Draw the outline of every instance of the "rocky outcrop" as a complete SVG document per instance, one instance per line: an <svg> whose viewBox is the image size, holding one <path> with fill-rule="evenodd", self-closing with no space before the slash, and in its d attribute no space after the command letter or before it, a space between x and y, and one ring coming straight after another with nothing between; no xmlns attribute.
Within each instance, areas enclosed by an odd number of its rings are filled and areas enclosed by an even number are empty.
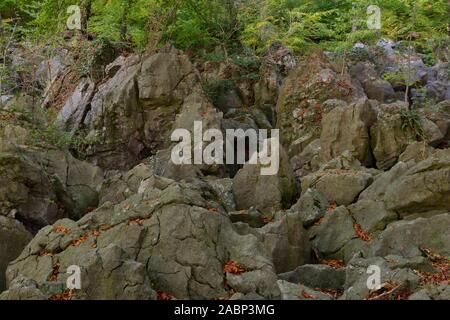
<svg viewBox="0 0 450 320"><path fill-rule="evenodd" d="M375 159L377 168L385 170L391 168L397 161L401 153L403 153L408 145L416 140L414 129L408 125L402 117L402 112L408 112L408 105L404 103L398 103L387 105L381 105L378 113L378 117L376 122L370 129L372 151Z"/></svg>
<svg viewBox="0 0 450 320"><path fill-rule="evenodd" d="M26 129L16 126L6 126L1 133L6 138L14 134L16 138L4 140L0 143L0 213L18 219L32 232L36 232L41 228L63 217L79 218L93 208L97 206L98 202L97 185L103 181L103 172L98 168L88 163L75 159L69 152L50 147L25 145L28 133Z"/></svg>
<svg viewBox="0 0 450 320"><path fill-rule="evenodd" d="M287 156L284 151L280 148L279 169L276 175L261 175L261 165L246 164L236 175L233 180L233 191L236 202L236 208L239 210L253 207L264 212L271 212L284 208L289 208L292 204L297 193L297 187L294 174L288 160Z"/></svg>
<svg viewBox="0 0 450 320"><path fill-rule="evenodd" d="M361 192L369 186L373 180L373 175L377 172L361 166L358 160L354 159L348 150L339 157L322 166L319 170L302 178L301 181L302 187L305 191L309 188L314 188L324 195L326 199L329 203L334 203L338 205L348 205L354 202Z"/></svg>
<svg viewBox="0 0 450 320"><path fill-rule="evenodd" d="M212 203L202 196L202 191L193 185L180 183L153 175L141 182L137 192L116 205L107 201L98 209L88 214L77 222L65 219L41 230L16 261L9 266L7 274L9 284L20 275L33 280L44 294L61 291L67 278L65 271L70 265L78 265L82 271L83 289L77 292L73 298L120 298L147 299L153 296L152 289L165 292L179 299L211 299L226 295L229 287L244 294L253 292L265 298L277 298L279 294L272 262L258 242L256 237L251 235L241 236L235 232L231 223L222 210L214 208ZM230 273L228 287L224 287L224 267L230 260L240 264L245 272L240 275ZM252 277L251 286L238 284L247 283L246 277Z"/></svg>
<svg viewBox="0 0 450 320"><path fill-rule="evenodd" d="M334 70L333 66L328 62L325 56L318 54L314 54L298 64L285 80L279 94L277 105L277 127L281 128L282 143L286 147L309 131L314 132L317 138L320 134L320 130L316 130L320 125L324 110L322 104L329 99L339 99L349 102L358 97L358 91L353 85L350 77L346 74L342 74Z"/></svg>
<svg viewBox="0 0 450 320"><path fill-rule="evenodd" d="M12 218L5 217L0 214L0 291L3 291L5 288L5 279L4 277L7 265L12 261L18 257L24 248L32 238L31 234L30 234L20 222Z"/></svg>
<svg viewBox="0 0 450 320"><path fill-rule="evenodd" d="M176 115L180 113L188 113L197 120L201 120L206 114L214 112L202 90L198 73L186 56L173 48L165 47L155 54L142 57L135 54L119 61L120 69L109 79L94 90L92 83L87 80L82 80L59 114L59 118L67 128L71 130L85 128L88 132L87 138L91 143L91 147L88 151L89 159L103 168L112 169L129 169L145 158L170 145L170 135L175 126ZM194 123L185 123L192 131Z"/></svg>
<svg viewBox="0 0 450 320"><path fill-rule="evenodd" d="M373 105L366 99L362 99L355 103L341 108L337 107L333 109L325 115L322 121L322 131L320 139L321 143L321 157L326 162L340 155L345 151L350 151L355 158L359 160L363 164L367 166L371 165L373 161L373 157L371 153L370 142L370 134L369 130L376 120L376 112Z"/></svg>

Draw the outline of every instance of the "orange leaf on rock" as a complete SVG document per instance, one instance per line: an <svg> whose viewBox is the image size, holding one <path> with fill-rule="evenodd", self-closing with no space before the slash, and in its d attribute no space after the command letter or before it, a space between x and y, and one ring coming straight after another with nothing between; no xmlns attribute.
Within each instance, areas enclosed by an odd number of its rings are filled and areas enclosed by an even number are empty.
<svg viewBox="0 0 450 320"><path fill-rule="evenodd" d="M128 224L129 225L137 225L142 226L144 221L144 219L139 218L135 218L137 219L130 220Z"/></svg>
<svg viewBox="0 0 450 320"><path fill-rule="evenodd" d="M166 301L172 300L172 296L168 293L158 290L157 293L157 300L161 300Z"/></svg>
<svg viewBox="0 0 450 320"><path fill-rule="evenodd" d="M334 202L333 203L332 202L326 210L328 212L332 212L337 208L337 204L338 203Z"/></svg>
<svg viewBox="0 0 450 320"><path fill-rule="evenodd" d="M48 300L57 301L67 300L71 300L72 298L73 293L72 289L68 289L63 292L64 293L58 294L56 294L49 297Z"/></svg>
<svg viewBox="0 0 450 320"><path fill-rule="evenodd" d="M79 238L72 241L72 246L77 247L78 247L84 242L88 239L88 235L84 235L80 237Z"/></svg>
<svg viewBox="0 0 450 320"><path fill-rule="evenodd" d="M68 228L61 226L54 226L53 229L56 233L62 233L68 235L66 234L70 234L71 230Z"/></svg>
<svg viewBox="0 0 450 320"><path fill-rule="evenodd" d="M336 269L339 269L345 267L345 265L344 261L340 260L335 260L331 259L329 260L321 260L319 261L321 265L322 264L327 265Z"/></svg>
<svg viewBox="0 0 450 320"><path fill-rule="evenodd" d="M303 298L308 299L315 299L317 298L313 295L308 293L303 289L301 295L302 293Z"/></svg>
<svg viewBox="0 0 450 320"><path fill-rule="evenodd" d="M241 266L241 265L234 261L230 261L226 263L223 269L223 272L226 273L236 274L238 275L246 272L246 271L245 267Z"/></svg>
<svg viewBox="0 0 450 320"><path fill-rule="evenodd" d="M354 223L354 228L357 235L361 240L368 242L370 242L372 239L369 234L364 231L358 223Z"/></svg>

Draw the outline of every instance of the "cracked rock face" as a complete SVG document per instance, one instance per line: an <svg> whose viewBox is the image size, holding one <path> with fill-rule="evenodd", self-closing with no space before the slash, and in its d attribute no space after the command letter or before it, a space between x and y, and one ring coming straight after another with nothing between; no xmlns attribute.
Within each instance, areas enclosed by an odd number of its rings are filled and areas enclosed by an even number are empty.
<svg viewBox="0 0 450 320"><path fill-rule="evenodd" d="M158 53L143 57L136 55L121 59L117 64L121 67L113 76L94 90L87 80L83 80L59 115L59 119L70 129L85 128L89 131L88 137L93 143L88 151L89 159L103 168L129 170L141 160L170 145L170 135L174 128L185 127L193 131L193 121L181 123L176 118L177 114L187 114L191 117L197 116L197 120L202 119L201 115L214 114L215 112L203 93L198 73L189 60L187 56L173 48L163 48ZM215 127L204 124L209 128Z"/></svg>
<svg viewBox="0 0 450 320"><path fill-rule="evenodd" d="M221 209L210 209L214 204L205 198L202 190L195 186L152 175L141 183L146 188L115 204L107 201L101 207L85 216L77 222L65 219L42 229L25 249L18 259L10 265L7 272L8 283L21 276L35 281L40 291L45 295L61 293L68 276L65 272L70 265L78 265L81 269L82 288L74 298L98 299L110 298L148 299L154 297L154 289L166 292L178 299L211 299L226 295L230 288L245 294L255 294L265 298L277 298L279 294L274 267L266 252L253 235L237 235L231 222ZM246 272L242 274L224 274L223 266L229 261L235 261L244 267ZM241 284L247 276L254 279L251 286ZM227 286L223 283L228 277Z"/></svg>
<svg viewBox="0 0 450 320"><path fill-rule="evenodd" d="M31 232L35 233L41 228L63 217L79 218L91 208L96 207L98 202L97 186L103 179L103 172L98 168L88 163L76 159L68 152L54 149L25 146L20 145L0 152L0 214L15 218L22 222Z"/></svg>
<svg viewBox="0 0 450 320"><path fill-rule="evenodd" d="M9 262L10 262L19 256L23 249L32 238L31 234L28 232L20 222L14 219L6 217L0 215L0 291L5 290L5 274L6 268Z"/></svg>

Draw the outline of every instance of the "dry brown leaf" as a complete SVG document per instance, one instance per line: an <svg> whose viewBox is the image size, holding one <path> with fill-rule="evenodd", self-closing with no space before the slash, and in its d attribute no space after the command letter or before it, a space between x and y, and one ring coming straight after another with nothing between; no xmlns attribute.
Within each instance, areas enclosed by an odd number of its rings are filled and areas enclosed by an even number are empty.
<svg viewBox="0 0 450 320"><path fill-rule="evenodd" d="M338 269L345 267L345 264L343 260L332 260L334 259L327 260L323 259L325 260L319 260L319 263L322 264L327 265L333 268Z"/></svg>
<svg viewBox="0 0 450 320"><path fill-rule="evenodd" d="M172 296L168 293L158 290L157 293L157 300L161 300L166 301L172 300Z"/></svg>
<svg viewBox="0 0 450 320"><path fill-rule="evenodd" d="M56 233L62 233L68 235L66 234L70 234L71 230L68 228L61 226L54 226L53 229Z"/></svg>
<svg viewBox="0 0 450 320"><path fill-rule="evenodd" d="M357 235L361 240L368 242L370 242L372 239L369 234L364 231L358 223L354 223L354 228Z"/></svg>
<svg viewBox="0 0 450 320"><path fill-rule="evenodd" d="M88 239L89 236L86 234L82 236L77 239L73 240L72 242L72 246L77 247L78 247L84 242Z"/></svg>
<svg viewBox="0 0 450 320"><path fill-rule="evenodd" d="M236 274L238 275L246 272L246 271L245 267L241 266L241 265L234 261L228 261L223 268L223 272L226 273Z"/></svg>
<svg viewBox="0 0 450 320"><path fill-rule="evenodd" d="M71 300L72 298L73 293L72 289L68 289L66 290L60 294L56 294L49 297L48 300L56 301Z"/></svg>
<svg viewBox="0 0 450 320"><path fill-rule="evenodd" d="M329 213L334 211L337 207L337 203L335 202L331 203L330 206L326 209L326 213L327 212Z"/></svg>

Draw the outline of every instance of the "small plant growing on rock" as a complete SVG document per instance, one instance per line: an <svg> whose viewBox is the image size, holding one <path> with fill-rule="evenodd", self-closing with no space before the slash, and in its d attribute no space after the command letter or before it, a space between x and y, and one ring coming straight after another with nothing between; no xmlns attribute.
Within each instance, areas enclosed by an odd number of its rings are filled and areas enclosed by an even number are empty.
<svg viewBox="0 0 450 320"><path fill-rule="evenodd" d="M423 126L421 120L420 116L416 110L406 110L402 109L400 112L402 122L401 126L402 130L406 130L409 129L413 132L416 139L424 140L425 138L425 134Z"/></svg>

